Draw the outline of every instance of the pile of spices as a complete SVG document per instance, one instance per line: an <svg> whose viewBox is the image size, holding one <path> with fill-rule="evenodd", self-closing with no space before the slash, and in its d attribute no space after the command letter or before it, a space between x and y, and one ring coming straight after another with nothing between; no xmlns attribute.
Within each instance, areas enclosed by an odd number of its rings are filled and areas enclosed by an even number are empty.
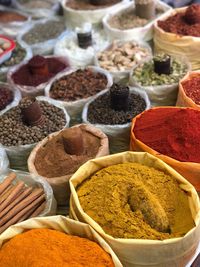
<svg viewBox="0 0 200 267"><path fill-rule="evenodd" d="M48 178L57 177L73 174L81 165L90 159L94 158L97 154L99 150L100 144L100 139L85 129L80 127L66 129L61 132L48 141L46 144L39 149L36 155L34 164L38 173L43 176Z"/></svg>
<svg viewBox="0 0 200 267"><path fill-rule="evenodd" d="M190 98L198 105L200 105L200 75L194 75L196 76L192 76L187 80L181 83L184 91L186 95Z"/></svg>
<svg viewBox="0 0 200 267"><path fill-rule="evenodd" d="M96 94L104 89L106 89L107 83L107 78L104 74L92 71L93 70L88 69L82 70L80 69L76 71L62 77L54 82L51 87L50 92L50 97L58 100L67 101L74 101L80 99L87 98Z"/></svg>
<svg viewBox="0 0 200 267"><path fill-rule="evenodd" d="M33 188L28 186L22 181L16 181L16 173L10 173L4 180L0 185L0 235L4 231L10 226L14 224L25 220L29 218L36 217L42 213L45 208L46 203L45 196L44 192L42 188Z"/></svg>
<svg viewBox="0 0 200 267"><path fill-rule="evenodd" d="M56 267L83 266L92 267L96 266L107 267L114 267L114 264L109 254L102 249L98 244L85 238L70 235L60 232L56 230L46 229L34 229L25 232L14 237L3 245L0 251L0 257L1 267L10 267L17 266L24 267L29 266L33 267L44 266L58 266Z"/></svg>
<svg viewBox="0 0 200 267"><path fill-rule="evenodd" d="M137 139L156 151L160 153L168 156L182 162L193 162L200 163L200 138L199 140L200 132L200 111L187 108L186 109L174 108L157 108L146 111L142 114L140 118L136 120L136 123L133 131Z"/></svg>
<svg viewBox="0 0 200 267"><path fill-rule="evenodd" d="M27 64L25 64L12 74L12 78L16 84L28 86L37 86L48 81L58 73L63 70L67 67L67 64L60 60L60 59L53 57L44 58L44 57L37 55L36 56L29 60Z"/></svg>
<svg viewBox="0 0 200 267"><path fill-rule="evenodd" d="M168 74L163 73L159 73L155 71L155 61L164 60L167 55L159 55L154 57L154 59L139 65L135 68L133 74L132 74L135 81L139 84L143 86L147 86L168 85L176 83L178 83L180 79L184 77L188 70L188 65L175 58L171 58L171 62L169 72ZM159 66L158 70L161 67Z"/></svg>
<svg viewBox="0 0 200 267"><path fill-rule="evenodd" d="M39 43L40 43L53 39L55 39L60 36L62 32L65 31L65 25L64 20L60 19L61 20L49 20L44 23L38 23L34 25L32 29L23 35L22 39L25 42L29 45L33 45Z"/></svg>
<svg viewBox="0 0 200 267"><path fill-rule="evenodd" d="M18 1L22 6L23 4L23 7L30 9L37 9L37 8L41 9L45 8L43 9L48 9L52 8L52 7L55 3L57 1L53 0L44 0L46 1L38 0L33 1L31 0L18 0Z"/></svg>
<svg viewBox="0 0 200 267"><path fill-rule="evenodd" d="M66 3L66 7L68 7L77 10L92 10L105 8L113 5L118 3L122 1L123 0L100 0L102 1L96 0L68 0ZM95 2L98 2L98 4L95 4Z"/></svg>
<svg viewBox="0 0 200 267"><path fill-rule="evenodd" d="M138 64L141 60L145 60L146 58L150 56L150 51L146 48L140 46L139 44L132 41L128 41L130 42L121 43L117 42L113 42L109 49L103 51L98 54L98 60L100 67L101 67L109 71L123 71L130 70L134 65Z"/></svg>
<svg viewBox="0 0 200 267"><path fill-rule="evenodd" d="M200 37L200 4L192 4L187 8L185 12L179 12L163 21L158 21L158 26L164 30L164 31L176 34L185 36L189 36Z"/></svg>
<svg viewBox="0 0 200 267"><path fill-rule="evenodd" d="M2 110L6 108L6 106L10 104L13 100L14 96L12 91L6 88L1 85L0 86L0 110Z"/></svg>
<svg viewBox="0 0 200 267"><path fill-rule="evenodd" d="M12 11L2 11L1 9L0 14L0 23L4 23L17 22L26 21L27 19L27 17L16 12Z"/></svg>
<svg viewBox="0 0 200 267"><path fill-rule="evenodd" d="M120 13L118 13L112 17L110 19L108 22L111 27L117 29L122 30L126 30L131 29L137 27L142 27L152 21L152 19L149 20L138 16L135 13L135 8L129 8L124 11ZM164 13L164 9L161 7L156 6L156 14L154 18L153 19L154 19Z"/></svg>
<svg viewBox="0 0 200 267"><path fill-rule="evenodd" d="M145 239L162 240L177 237L181 237L194 227L194 223L190 209L187 194L180 188L178 183L175 178L167 174L163 171L137 163L123 163L104 168L93 175L79 186L77 192L81 206L86 213L96 222L101 226L106 233L116 238L124 238Z"/></svg>
<svg viewBox="0 0 200 267"><path fill-rule="evenodd" d="M89 105L87 118L90 123L95 124L101 124L112 125L125 124L131 122L132 118L138 114L145 110L146 106L145 100L138 94L129 92L129 88L118 84L113 84L110 91L98 97Z"/></svg>
<svg viewBox="0 0 200 267"><path fill-rule="evenodd" d="M26 109L33 101L27 97L23 98L18 106L11 109L5 113L0 117L0 143L6 146L16 146L21 145L32 144L40 141L48 135L53 132L63 129L66 123L65 115L63 111L59 108L47 102L43 101L36 101L39 105L41 112L43 116L43 120L41 124L35 125L30 125L32 122L30 117L30 124L24 121L23 113L23 109ZM26 116L37 115L35 109L33 112ZM40 120L37 122L41 122Z"/></svg>
<svg viewBox="0 0 200 267"><path fill-rule="evenodd" d="M13 49L11 57L2 64L1 65L2 69L4 67L10 67L20 63L22 62L26 55L26 50L22 47L21 47L19 43L16 42L16 46L14 50Z"/></svg>

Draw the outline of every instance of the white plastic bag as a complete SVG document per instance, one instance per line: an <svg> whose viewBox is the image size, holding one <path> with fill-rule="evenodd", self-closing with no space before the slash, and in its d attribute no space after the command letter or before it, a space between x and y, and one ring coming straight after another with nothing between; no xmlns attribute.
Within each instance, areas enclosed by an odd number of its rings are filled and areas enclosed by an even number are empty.
<svg viewBox="0 0 200 267"><path fill-rule="evenodd" d="M27 171L27 160L32 150L35 146L38 143L34 143L34 144L23 145L15 146L9 146L11 147L3 146L7 154L8 158L10 162L10 166L12 169L16 169L20 170ZM66 125L63 127L66 128L69 126L70 118L68 114L65 109L53 100L45 97L39 96L41 97L37 97L37 100L41 101L45 101L56 106L61 109L62 109L65 115L66 121Z"/></svg>
<svg viewBox="0 0 200 267"><path fill-rule="evenodd" d="M28 60L27 60L9 69L7 76L8 83L14 88L18 88L20 91L23 97L26 96L35 96L44 95L44 91L45 87L54 77L53 77L46 82L44 83L42 83L37 86L28 86L17 84L16 84L12 78L13 73L14 73L18 70L24 65L28 63ZM70 69L69 61L68 58L64 57L52 56L47 56L44 58L53 58L53 57L60 60L62 62L66 64L66 68L61 71L60 73L65 72L65 71Z"/></svg>
<svg viewBox="0 0 200 267"><path fill-rule="evenodd" d="M97 243L108 253L109 253L112 258L115 267L123 267L119 260L115 254L109 246L103 239L100 235L95 232L88 224L81 223L65 217L60 215L58 216L54 216L43 218L33 218L17 224L12 226L0 235L0 247L7 241L15 236L24 232L28 230L35 229L39 229L43 228L56 230L68 234L78 236L84 238L86 238Z"/></svg>
<svg viewBox="0 0 200 267"><path fill-rule="evenodd" d="M9 161L6 153L5 150L2 146L1 144L0 146L0 173L3 173L8 167L9 169Z"/></svg>
<svg viewBox="0 0 200 267"><path fill-rule="evenodd" d="M133 9L136 7L135 6L134 2L129 2L125 5L119 8L113 12L109 12L103 19L103 24L106 32L110 39L111 40L117 40L115 39L124 40L130 40L134 39L140 41L150 41L153 37L153 25L155 21L162 18L162 17L167 11L171 10L171 7L164 3L160 1L157 1L157 7L161 8L164 10L164 14L158 16L153 20L149 22L149 23L142 27L137 27L130 29L125 30L121 30L116 28L114 28L110 25L109 24L109 20L114 16L118 14L122 13L127 10Z"/></svg>
<svg viewBox="0 0 200 267"><path fill-rule="evenodd" d="M70 180L71 195L70 204L70 214L77 220L87 223L95 229L108 243L120 259L124 267L172 267L183 267L192 257L194 255L200 240L200 203L198 195L194 187L185 179L172 168L157 158L147 153L141 152L125 152L89 161L80 167ZM132 239L113 238L113 237L105 233L103 229L88 215L83 210L80 204L76 190L81 183L95 173L101 169L116 164L124 163L126 162L135 162L164 171L164 172L173 176L178 182L183 190L188 193L188 199L193 219L195 223L195 227L188 232L185 236L177 238L173 238L160 241L158 240Z"/></svg>
<svg viewBox="0 0 200 267"><path fill-rule="evenodd" d="M75 121L79 119L80 119L82 111L84 106L87 102L95 97L96 96L91 96L91 97L78 100L70 102L68 101L53 100L55 101L65 108L69 114L72 120L73 119ZM107 84L105 88L103 89L106 89L112 86L113 82L111 75L106 71L101 68L93 66L90 66L87 68L94 72L101 73L105 75L107 79ZM45 96L50 97L50 91L53 83L57 80L66 75L70 74L77 70L70 70L72 71L60 73L59 75L58 75L46 86L45 91Z"/></svg>
<svg viewBox="0 0 200 267"><path fill-rule="evenodd" d="M111 153L115 153L129 150L130 136L131 123L125 123L127 124L115 125L94 124L92 124L96 127L100 129L107 135L109 139L110 151ZM91 123L88 119L88 110L89 106L95 99L104 94L108 92L108 90L103 90L105 91L101 92L95 96L92 100L88 101L84 107L82 115L82 119L84 123L91 124ZM146 106L145 110L150 109L151 105L148 97L146 93L137 88L132 87L128 87L130 88L130 93L134 93L141 96L145 101L146 105Z"/></svg>

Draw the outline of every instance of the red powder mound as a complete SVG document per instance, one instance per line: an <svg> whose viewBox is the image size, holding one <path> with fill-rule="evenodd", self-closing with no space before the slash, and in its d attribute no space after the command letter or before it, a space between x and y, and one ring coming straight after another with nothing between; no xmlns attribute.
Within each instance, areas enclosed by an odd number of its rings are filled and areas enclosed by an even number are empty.
<svg viewBox="0 0 200 267"><path fill-rule="evenodd" d="M137 121L134 129L134 133L137 139L141 141L148 146L160 153L168 156L180 161L185 162L193 162L200 163L200 112L197 110L188 109L170 108L159 108L157 109L152 109L145 112Z"/></svg>

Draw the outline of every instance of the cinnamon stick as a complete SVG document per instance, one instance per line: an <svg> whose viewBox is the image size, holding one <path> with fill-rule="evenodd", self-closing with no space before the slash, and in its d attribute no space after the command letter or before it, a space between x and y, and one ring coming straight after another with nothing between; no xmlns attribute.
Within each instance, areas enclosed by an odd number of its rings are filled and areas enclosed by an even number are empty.
<svg viewBox="0 0 200 267"><path fill-rule="evenodd" d="M31 214L30 218L36 217L41 214L43 210L44 210L46 205L46 201L45 201Z"/></svg>
<svg viewBox="0 0 200 267"><path fill-rule="evenodd" d="M16 173L12 172L11 172L3 182L3 183L0 184L0 193L1 195L3 191L12 183L15 178L16 180Z"/></svg>
<svg viewBox="0 0 200 267"><path fill-rule="evenodd" d="M8 190L10 190L13 186L11 183L2 193L1 195L0 193L0 199L6 194Z"/></svg>
<svg viewBox="0 0 200 267"><path fill-rule="evenodd" d="M5 201L12 191L14 187L14 185L12 185L5 193L5 195L4 193L0 199L0 205Z"/></svg>

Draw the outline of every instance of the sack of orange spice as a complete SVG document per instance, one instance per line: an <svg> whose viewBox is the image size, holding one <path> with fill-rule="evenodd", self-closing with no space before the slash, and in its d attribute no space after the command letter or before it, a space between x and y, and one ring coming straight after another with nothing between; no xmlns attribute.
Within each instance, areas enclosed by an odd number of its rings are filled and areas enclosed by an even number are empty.
<svg viewBox="0 0 200 267"><path fill-rule="evenodd" d="M190 108L166 107L157 107L146 111L145 111L134 118L132 122L130 146L130 150L137 151L145 151L159 158L172 167L194 185L197 191L200 192L200 143L199 139L200 133L200 111Z"/></svg>
<svg viewBox="0 0 200 267"><path fill-rule="evenodd" d="M200 76L200 71L192 71L194 72L190 72L180 81L179 86L178 98L177 99L176 106L189 107L191 107L200 110L200 94L199 90Z"/></svg>

